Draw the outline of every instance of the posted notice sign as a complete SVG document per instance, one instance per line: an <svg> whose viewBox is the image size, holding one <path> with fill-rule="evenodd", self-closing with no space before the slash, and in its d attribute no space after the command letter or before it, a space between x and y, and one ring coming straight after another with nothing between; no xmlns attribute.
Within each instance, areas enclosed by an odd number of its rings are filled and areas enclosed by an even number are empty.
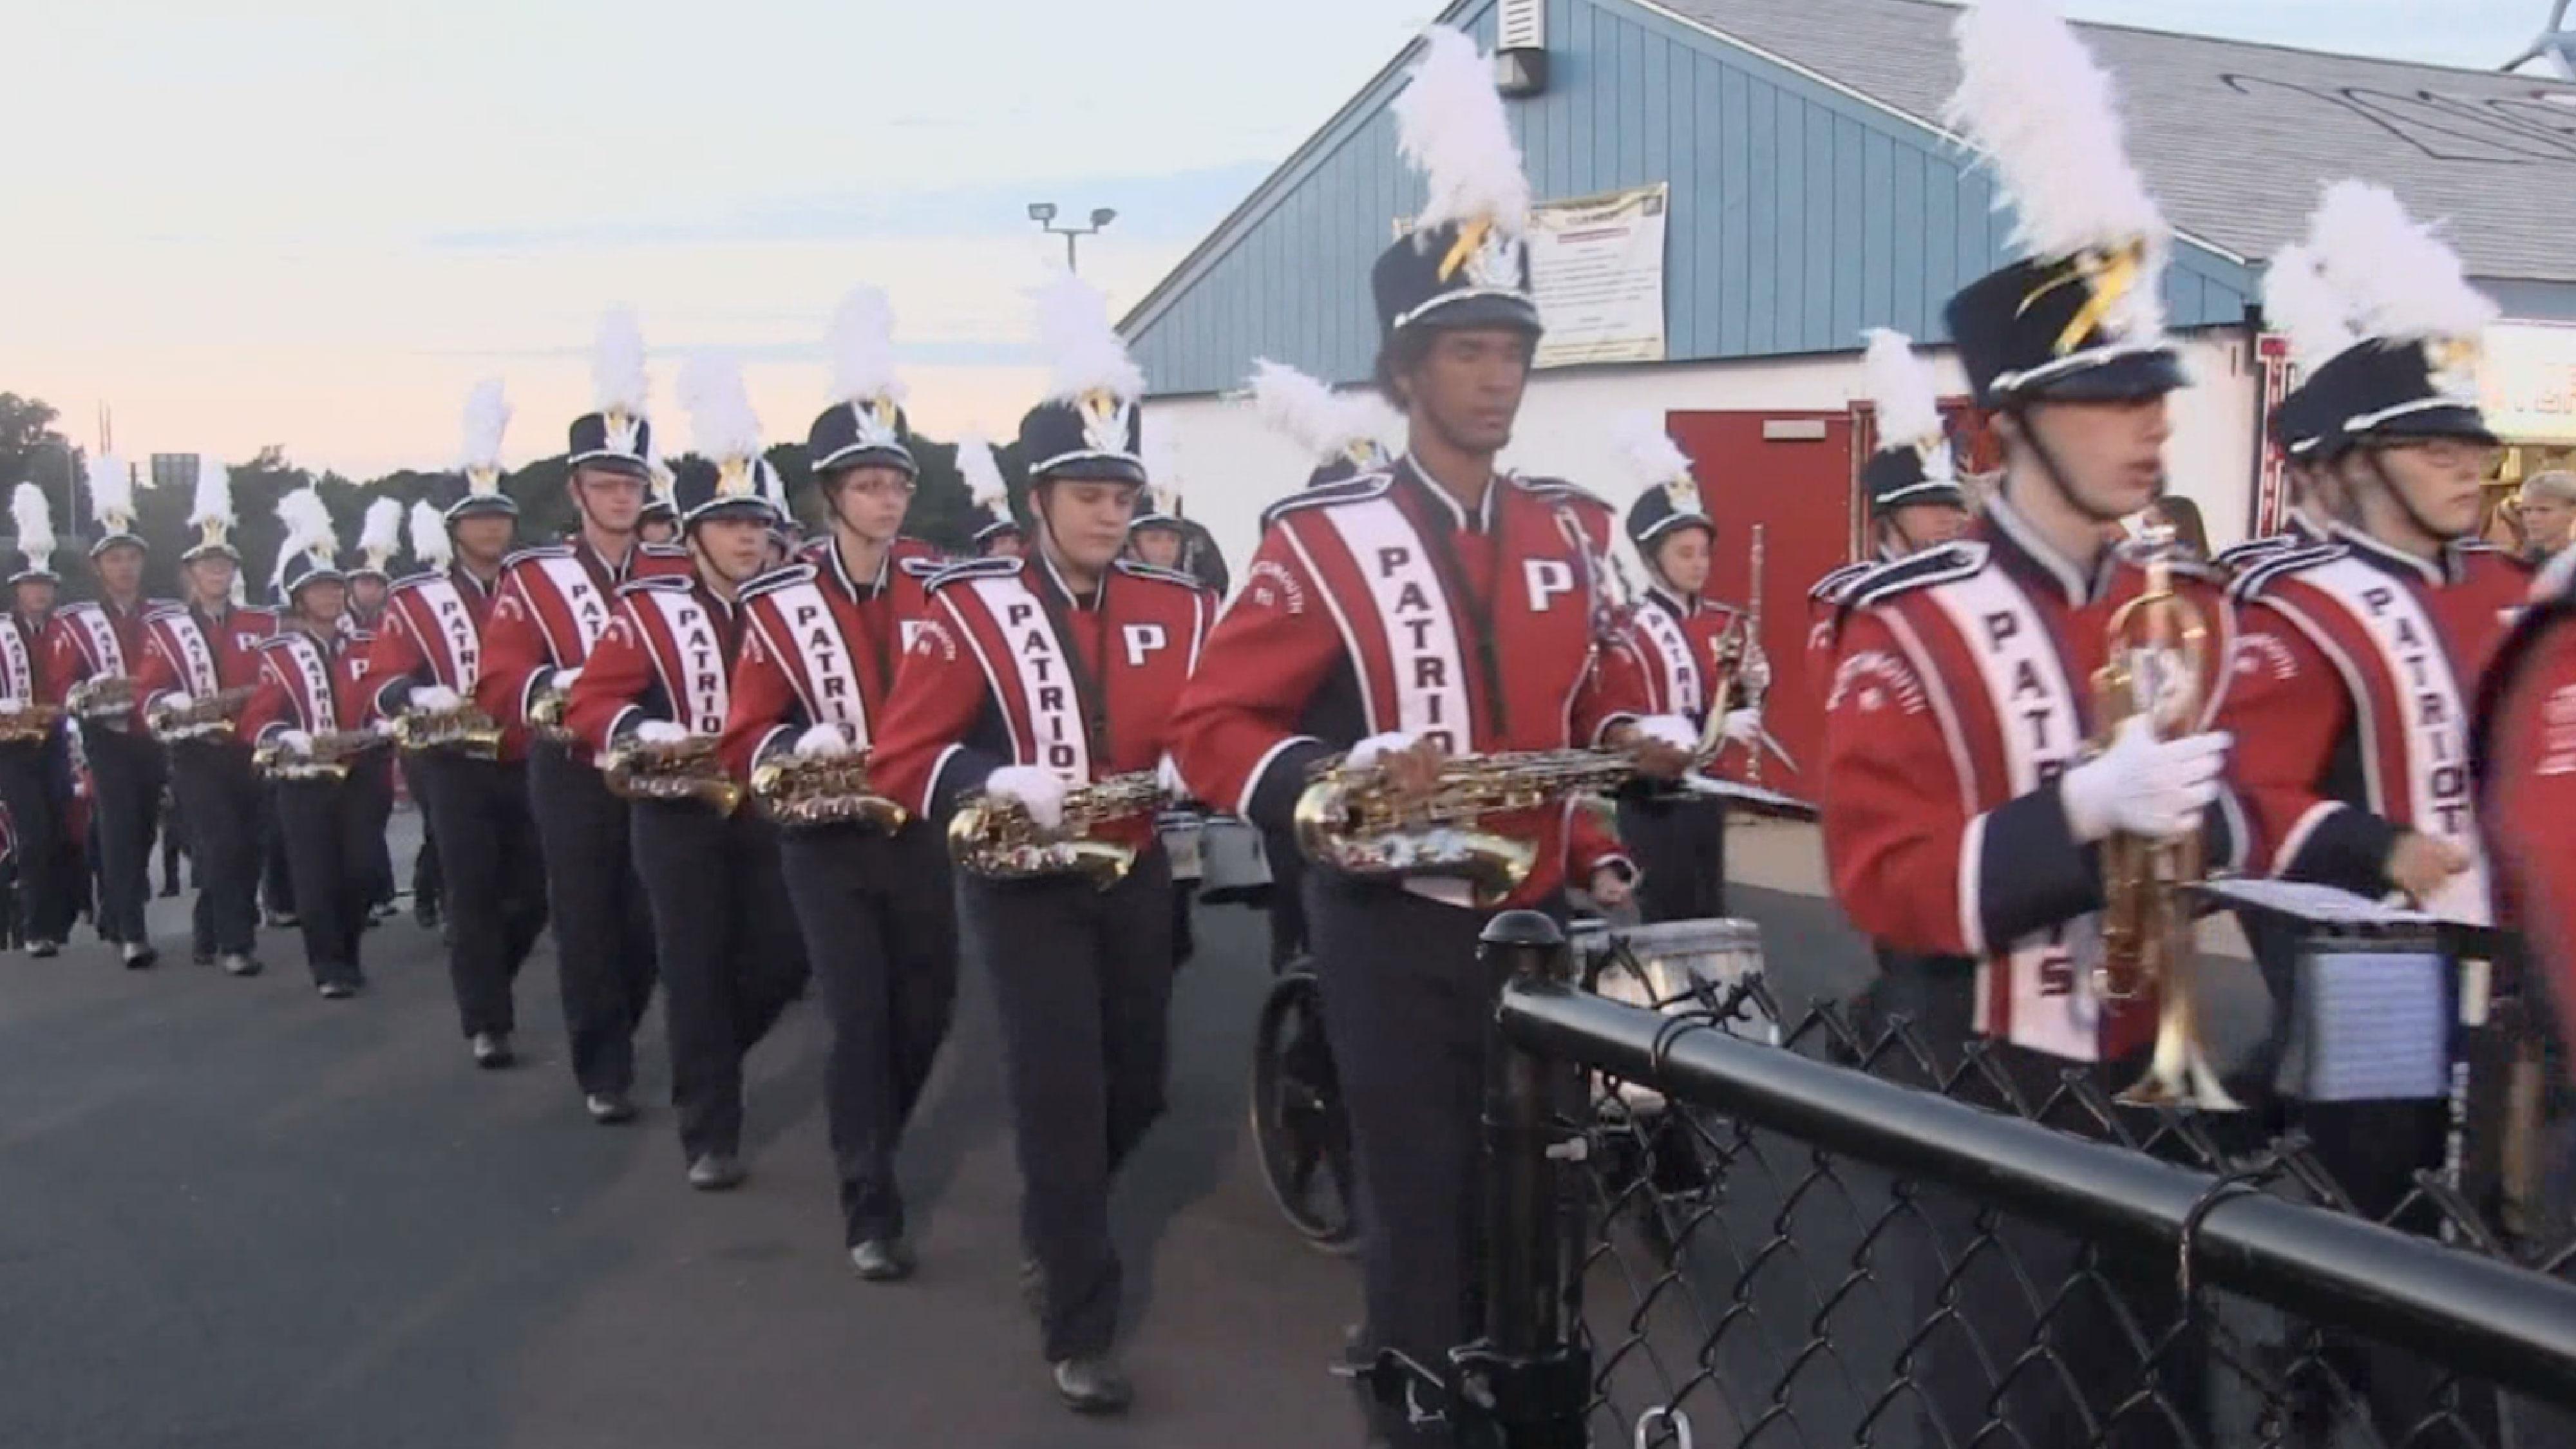
<svg viewBox="0 0 2576 1449"><path fill-rule="evenodd" d="M1534 361L1539 368L1608 363L1665 361L1665 241L1670 186L1659 184L1534 207L1528 240L1533 287L1546 328Z"/></svg>

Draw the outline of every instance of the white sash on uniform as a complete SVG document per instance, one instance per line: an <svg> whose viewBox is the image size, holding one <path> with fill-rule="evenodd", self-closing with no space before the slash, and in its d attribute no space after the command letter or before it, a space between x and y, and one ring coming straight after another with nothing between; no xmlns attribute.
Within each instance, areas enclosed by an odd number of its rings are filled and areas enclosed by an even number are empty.
<svg viewBox="0 0 2576 1449"><path fill-rule="evenodd" d="M640 606L653 608L665 627L674 654L662 663L667 675L663 681L683 725L700 735L720 735L729 706L729 664L723 657L720 631L705 605L690 591L675 589L649 589L637 594ZM695 661L691 655L702 648L712 658ZM670 669L676 667L682 678L667 678Z"/></svg>
<svg viewBox="0 0 2576 1449"><path fill-rule="evenodd" d="M820 586L809 581L766 590L750 609L752 627L761 628L767 647L785 664L811 720L845 727L859 748L868 748L872 737L851 649ZM772 610L789 637L778 639L762 624Z"/></svg>
<svg viewBox="0 0 2576 1449"><path fill-rule="evenodd" d="M1035 593L1017 575L975 579L969 584L997 626L1026 705L1026 721L1037 737L1022 743L1037 762L1069 785L1087 785L1093 780L1087 726L1070 661L1048 615Z"/></svg>

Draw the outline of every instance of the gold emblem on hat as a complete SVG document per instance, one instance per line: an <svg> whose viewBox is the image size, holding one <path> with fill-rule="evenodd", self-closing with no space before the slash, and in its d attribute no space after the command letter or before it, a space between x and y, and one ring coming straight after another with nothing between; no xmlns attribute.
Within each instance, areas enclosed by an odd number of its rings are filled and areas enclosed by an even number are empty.
<svg viewBox="0 0 2576 1449"><path fill-rule="evenodd" d="M1083 420L1086 446L1093 451L1122 454L1126 453L1132 404L1105 389L1095 389L1082 395L1076 407Z"/></svg>
<svg viewBox="0 0 2576 1449"><path fill-rule="evenodd" d="M753 459L737 457L724 460L719 467L715 496L729 499L755 496L757 489L756 472Z"/></svg>
<svg viewBox="0 0 2576 1449"><path fill-rule="evenodd" d="M1664 482L1662 488L1672 510L1676 513L1697 513L1703 511L1701 497L1696 481L1686 473Z"/></svg>
<svg viewBox="0 0 2576 1449"><path fill-rule="evenodd" d="M610 408L603 415L604 443L607 449L614 452L631 455L637 451L637 436L640 420L621 408Z"/></svg>
<svg viewBox="0 0 2576 1449"><path fill-rule="evenodd" d="M2025 296L2015 315L2026 315L2040 300L2065 286L2082 285L2088 296L2052 344L2054 355L2062 357L2080 348L2098 329L2116 335L2112 317L2139 284L2144 270L2146 242L2137 238L2114 250L2088 248L2060 262L2053 274Z"/></svg>
<svg viewBox="0 0 2576 1449"><path fill-rule="evenodd" d="M2431 385L2444 399L2468 406L2477 406L2480 400L2480 373L2483 357L2482 343L2476 338L2427 339L2423 345Z"/></svg>

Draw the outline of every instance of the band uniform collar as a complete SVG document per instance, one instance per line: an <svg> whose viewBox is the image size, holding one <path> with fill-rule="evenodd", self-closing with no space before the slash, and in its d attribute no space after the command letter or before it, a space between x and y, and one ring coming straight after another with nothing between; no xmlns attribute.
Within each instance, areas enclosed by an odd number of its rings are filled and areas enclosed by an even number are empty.
<svg viewBox="0 0 2576 1449"><path fill-rule="evenodd" d="M2070 607L2081 607L2101 595L2116 567L2117 549L2106 544L2090 573L2049 545L2032 525L2020 516L1999 489L1987 504L1986 517L2001 558L2008 563L2019 560L2026 571L2038 573L2054 584Z"/></svg>
<svg viewBox="0 0 2576 1449"><path fill-rule="evenodd" d="M2332 539L2348 547L2355 557L2385 572L2436 588L2459 582L2463 557L2456 543L2446 542L2441 549L2438 561L2429 561L2387 544L2364 531L2341 522L2332 525Z"/></svg>
<svg viewBox="0 0 2576 1449"><path fill-rule="evenodd" d="M1076 593L1063 577L1042 545L1037 551L1037 569L1042 585L1063 601L1077 610L1096 609L1104 602L1108 577L1115 567L1114 563L1103 571L1098 584L1087 597Z"/></svg>
<svg viewBox="0 0 2576 1449"><path fill-rule="evenodd" d="M1498 495L1507 484L1506 476L1499 470L1493 472L1475 517L1471 519L1467 511L1451 493L1432 478L1407 452L1399 461L1399 478L1410 480L1417 489L1443 510L1455 531L1484 532L1491 528L1496 511Z"/></svg>

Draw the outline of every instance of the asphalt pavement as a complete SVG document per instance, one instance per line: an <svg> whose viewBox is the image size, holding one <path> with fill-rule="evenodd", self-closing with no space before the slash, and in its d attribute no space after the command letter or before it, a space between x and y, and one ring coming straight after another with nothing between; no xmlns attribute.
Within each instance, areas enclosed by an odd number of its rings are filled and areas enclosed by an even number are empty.
<svg viewBox="0 0 2576 1449"><path fill-rule="evenodd" d="M347 1004L317 998L292 931L265 936L266 975L241 981L186 963L185 898L154 903L163 966L131 974L87 938L50 961L0 955L0 1445L10 1449L652 1449L936 1446L1300 1449L1357 1442L1347 1393L1326 1374L1358 1309L1354 1268L1309 1249L1275 1216L1254 1164L1244 1113L1250 1034L1268 978L1261 919L1240 907L1201 911L1199 952L1175 993L1170 1112L1129 1167L1113 1208L1131 1280L1129 1359L1140 1401L1124 1421L1080 1421L1056 1404L1015 1286L1017 1189L989 1001L975 974L903 1162L924 1265L909 1284L866 1286L844 1269L818 1087L826 1041L815 1013L800 1006L756 1053L750 1067L748 1187L719 1197L688 1192L669 1112L659 1010L645 1027L642 1120L607 1129L586 1120L567 1070L550 943L518 983L522 1066L479 1073L459 1036L435 939L402 917L368 936L369 992ZM1773 970L1820 990L1859 979L1868 957L1826 900L1741 886L1736 909L1762 923Z"/></svg>

